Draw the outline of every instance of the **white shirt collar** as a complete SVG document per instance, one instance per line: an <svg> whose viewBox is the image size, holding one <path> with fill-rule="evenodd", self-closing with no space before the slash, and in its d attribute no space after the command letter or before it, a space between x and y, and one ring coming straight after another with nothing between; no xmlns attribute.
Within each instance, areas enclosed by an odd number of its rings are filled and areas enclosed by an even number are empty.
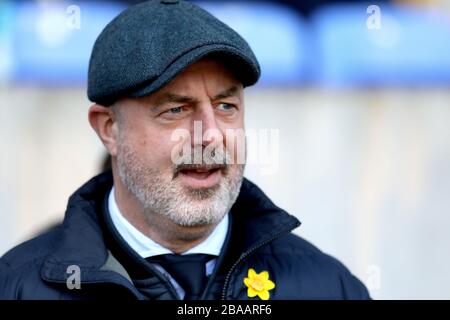
<svg viewBox="0 0 450 320"><path fill-rule="evenodd" d="M108 202L109 212L113 223L118 232L131 248L137 252L141 257L146 258L157 255L164 254L173 253L173 252L157 243L142 233L131 224L121 213L116 203L113 187L109 195ZM227 213L210 235L202 242L184 253L182 254L190 254L199 253L219 256L221 250L225 241L227 233L229 221L229 217Z"/></svg>

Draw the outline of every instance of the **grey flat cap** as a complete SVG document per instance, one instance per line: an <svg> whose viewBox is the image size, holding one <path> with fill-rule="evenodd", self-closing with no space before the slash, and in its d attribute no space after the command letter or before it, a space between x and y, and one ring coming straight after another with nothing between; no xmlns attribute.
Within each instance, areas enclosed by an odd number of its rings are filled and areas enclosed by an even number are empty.
<svg viewBox="0 0 450 320"><path fill-rule="evenodd" d="M193 4L182 0L151 0L129 7L107 25L98 37L93 48L89 64L88 81L88 96L91 101L107 106L122 97L141 97L153 93L164 86L191 64L206 56L214 56L225 64L245 86L253 85L260 77L260 66L253 52L245 40L231 28L204 10Z"/></svg>

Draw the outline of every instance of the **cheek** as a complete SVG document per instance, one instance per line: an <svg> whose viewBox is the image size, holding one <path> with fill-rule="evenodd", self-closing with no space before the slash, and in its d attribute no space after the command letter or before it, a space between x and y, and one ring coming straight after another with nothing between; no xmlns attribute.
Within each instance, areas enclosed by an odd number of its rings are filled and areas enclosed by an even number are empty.
<svg viewBox="0 0 450 320"><path fill-rule="evenodd" d="M175 142L171 141L170 137L161 134L160 134L141 140L139 146L140 152L145 158L149 165L150 165L155 169L164 171L167 168L172 168L172 161L171 157L172 151L175 147Z"/></svg>
<svg viewBox="0 0 450 320"><path fill-rule="evenodd" d="M243 128L236 128L238 129L229 130L224 133L224 142L226 150L228 151L231 157L233 164L244 164L246 160L246 139L245 132Z"/></svg>
<svg viewBox="0 0 450 320"><path fill-rule="evenodd" d="M177 135L174 135L174 129L170 128L164 128L148 121L143 121L143 119L136 119L131 130L128 130L129 135L124 143L129 143L142 160L146 163L146 166L162 172L171 171L173 166L172 157L171 158L172 152L176 147L178 142ZM185 130L182 131L184 134Z"/></svg>

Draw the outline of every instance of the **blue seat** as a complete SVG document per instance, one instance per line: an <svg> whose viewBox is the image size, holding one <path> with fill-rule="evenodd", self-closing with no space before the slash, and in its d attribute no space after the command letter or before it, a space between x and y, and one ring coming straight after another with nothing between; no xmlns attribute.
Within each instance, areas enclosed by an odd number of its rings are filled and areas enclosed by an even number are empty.
<svg viewBox="0 0 450 320"><path fill-rule="evenodd" d="M432 13L409 7L400 7L385 5L381 6L381 20L380 29L369 29L366 25L366 21L370 14L366 13L367 5L332 5L319 10L313 18L320 63L315 71L315 79L320 84L335 86L370 85L405 85L446 84L450 83L450 19L436 12Z"/></svg>
<svg viewBox="0 0 450 320"><path fill-rule="evenodd" d="M204 1L195 3L220 19L241 34L248 42L254 51L262 67L262 75L259 84L264 85L295 85L306 81L309 76L309 38L310 32L308 24L294 10L284 6L273 3L252 3L222 2Z"/></svg>
<svg viewBox="0 0 450 320"><path fill-rule="evenodd" d="M10 80L11 76L13 60L12 47L12 35L13 31L12 26L14 20L13 17L13 4L9 1L0 2L0 84L8 82Z"/></svg>
<svg viewBox="0 0 450 320"><path fill-rule="evenodd" d="M96 4L91 2L76 2L78 7L71 7L67 4L54 1L41 3L33 2L18 2L14 10L13 43L12 47L14 59L13 80L20 82L29 82L43 84L65 85L70 84L81 84L86 82L89 57L94 41L103 28L110 20L124 9L124 5L112 2L101 2ZM79 30L77 23L78 9L79 7Z"/></svg>

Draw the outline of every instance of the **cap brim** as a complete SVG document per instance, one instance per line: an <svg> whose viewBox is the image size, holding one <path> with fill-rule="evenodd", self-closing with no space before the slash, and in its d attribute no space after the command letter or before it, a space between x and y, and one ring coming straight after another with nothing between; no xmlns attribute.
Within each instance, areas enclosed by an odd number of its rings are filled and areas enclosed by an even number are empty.
<svg viewBox="0 0 450 320"><path fill-rule="evenodd" d="M138 88L134 88L129 91L128 97L143 97L157 91L166 85L185 69L192 64L207 56L215 57L226 65L234 74L239 81L241 81L244 87L250 86L254 84L258 81L260 74L260 68L257 62L244 55L237 49L231 46L222 44L211 44L195 48L177 58L159 77L150 79L139 86Z"/></svg>

